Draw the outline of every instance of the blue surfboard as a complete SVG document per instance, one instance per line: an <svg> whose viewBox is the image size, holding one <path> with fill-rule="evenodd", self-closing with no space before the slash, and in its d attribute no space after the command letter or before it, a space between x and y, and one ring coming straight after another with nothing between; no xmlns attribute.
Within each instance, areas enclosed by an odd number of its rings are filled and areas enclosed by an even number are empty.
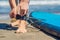
<svg viewBox="0 0 60 40"><path fill-rule="evenodd" d="M60 34L60 14L52 13L51 12L32 12L30 16L31 17L38 20L40 20L41 22L39 22L40 23L42 22L42 26L41 25L42 29L47 30L49 33L50 31L55 32L52 34L59 35L60 36L59 34ZM47 30L47 29L49 29ZM46 28L46 29L45 28ZM49 31L48 30L49 30Z"/></svg>

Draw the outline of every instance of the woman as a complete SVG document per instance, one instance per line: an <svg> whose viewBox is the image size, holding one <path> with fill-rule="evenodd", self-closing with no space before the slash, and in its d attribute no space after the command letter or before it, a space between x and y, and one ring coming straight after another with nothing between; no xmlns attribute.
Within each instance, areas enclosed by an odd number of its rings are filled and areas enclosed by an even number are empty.
<svg viewBox="0 0 60 40"><path fill-rule="evenodd" d="M11 23L12 26L17 25L18 25L18 29L17 29L16 33L20 33L20 32L24 33L27 32L26 27L27 24L25 19L24 19L28 11L28 8L29 0L20 0L19 4L17 6L16 4L17 0L9 0L11 8L10 17L12 18L16 18L16 22ZM19 12L19 13L18 14L18 12Z"/></svg>

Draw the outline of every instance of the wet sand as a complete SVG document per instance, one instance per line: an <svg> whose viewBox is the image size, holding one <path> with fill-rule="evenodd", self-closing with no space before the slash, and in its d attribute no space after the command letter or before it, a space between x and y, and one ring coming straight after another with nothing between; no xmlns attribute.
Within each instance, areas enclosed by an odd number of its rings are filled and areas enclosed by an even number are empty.
<svg viewBox="0 0 60 40"><path fill-rule="evenodd" d="M4 27L10 23L10 22L6 20L7 21L4 21L0 20L0 40L59 40L54 38L55 37L50 36L47 34L46 34L38 29L34 27L29 24L28 26L27 24L27 28L28 32L26 33L22 33L18 34L14 33L16 31L14 30L8 30L5 28ZM1 28L2 27L4 28Z"/></svg>

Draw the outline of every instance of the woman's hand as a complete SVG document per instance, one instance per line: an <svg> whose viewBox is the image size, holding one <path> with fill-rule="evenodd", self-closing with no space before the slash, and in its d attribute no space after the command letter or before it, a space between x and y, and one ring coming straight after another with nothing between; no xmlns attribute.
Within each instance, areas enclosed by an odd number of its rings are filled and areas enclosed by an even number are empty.
<svg viewBox="0 0 60 40"><path fill-rule="evenodd" d="M10 15L11 18L16 18L17 12L18 14L19 6L17 6L11 10Z"/></svg>
<svg viewBox="0 0 60 40"><path fill-rule="evenodd" d="M28 3L22 2L20 4L20 15L23 16L27 14L28 10Z"/></svg>
<svg viewBox="0 0 60 40"><path fill-rule="evenodd" d="M10 13L10 17L13 18L15 17L16 13L16 8L13 8Z"/></svg>

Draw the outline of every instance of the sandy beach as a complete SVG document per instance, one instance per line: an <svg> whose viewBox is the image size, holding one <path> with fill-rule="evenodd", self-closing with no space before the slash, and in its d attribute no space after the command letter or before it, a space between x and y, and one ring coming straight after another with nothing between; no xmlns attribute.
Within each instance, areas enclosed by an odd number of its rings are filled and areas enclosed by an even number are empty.
<svg viewBox="0 0 60 40"><path fill-rule="evenodd" d="M26 33L22 33L18 34L14 33L15 31L15 29L10 29L10 30L6 28L6 24L7 26L10 22L6 20L7 21L0 20L0 40L59 40L49 35L44 33L45 32L39 31L40 30L34 27L29 24L28 23L27 28L28 32Z"/></svg>

